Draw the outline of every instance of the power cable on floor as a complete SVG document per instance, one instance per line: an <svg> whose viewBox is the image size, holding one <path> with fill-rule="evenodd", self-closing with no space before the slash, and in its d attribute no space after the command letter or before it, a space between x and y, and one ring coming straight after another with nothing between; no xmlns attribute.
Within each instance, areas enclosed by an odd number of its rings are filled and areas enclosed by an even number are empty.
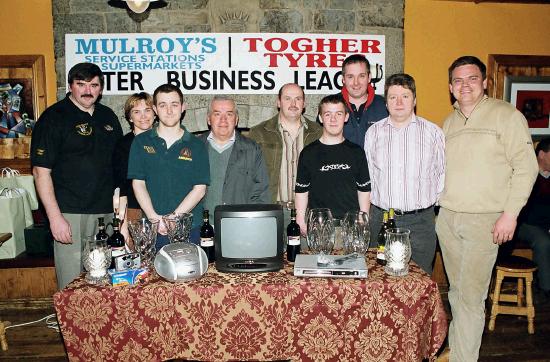
<svg viewBox="0 0 550 362"><path fill-rule="evenodd" d="M6 330L10 328L19 327L33 324L38 323L42 321L45 321L48 328L56 330L58 332L60 331L58 323L55 314L50 314L38 320L33 321L19 324L12 325L5 327Z"/></svg>

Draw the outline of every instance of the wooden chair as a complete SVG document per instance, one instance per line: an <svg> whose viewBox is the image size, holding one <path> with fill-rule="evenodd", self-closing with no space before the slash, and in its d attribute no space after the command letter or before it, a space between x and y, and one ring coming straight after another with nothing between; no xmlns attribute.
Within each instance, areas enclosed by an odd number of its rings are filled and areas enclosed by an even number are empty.
<svg viewBox="0 0 550 362"><path fill-rule="evenodd" d="M532 287L533 273L537 268L535 264L529 259L513 255L508 255L496 260L496 281L492 292L490 296L492 301L491 313L488 327L489 331L493 331L495 327L496 315L501 314L518 315L527 316L528 322L528 334L534 334L534 322L535 310L533 304ZM509 294L501 293L502 282L504 278L517 278L517 294ZM515 303L517 305L503 305L499 302ZM525 296L524 293L524 279L525 281Z"/></svg>

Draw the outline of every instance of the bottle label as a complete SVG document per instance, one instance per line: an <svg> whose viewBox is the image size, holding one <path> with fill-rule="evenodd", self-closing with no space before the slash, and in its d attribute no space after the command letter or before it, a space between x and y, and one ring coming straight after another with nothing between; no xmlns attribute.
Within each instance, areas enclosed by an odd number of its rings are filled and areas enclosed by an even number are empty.
<svg viewBox="0 0 550 362"><path fill-rule="evenodd" d="M381 245L379 247L378 245L377 255L377 259L381 260L385 260L385 246Z"/></svg>
<svg viewBox="0 0 550 362"><path fill-rule="evenodd" d="M200 246L203 247L210 247L214 246L214 242L213 238L202 238L201 236L200 241Z"/></svg>
<svg viewBox="0 0 550 362"><path fill-rule="evenodd" d="M294 245L292 246L300 245L300 236L288 236L288 245Z"/></svg>

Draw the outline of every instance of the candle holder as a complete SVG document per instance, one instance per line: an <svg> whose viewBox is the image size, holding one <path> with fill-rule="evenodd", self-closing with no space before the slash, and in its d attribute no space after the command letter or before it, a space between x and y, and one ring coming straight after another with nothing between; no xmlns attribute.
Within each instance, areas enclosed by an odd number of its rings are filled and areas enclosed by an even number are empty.
<svg viewBox="0 0 550 362"><path fill-rule="evenodd" d="M82 259L84 267L87 271L85 279L92 284L107 284L109 280L107 269L111 263L111 249L108 245L106 239L96 240L93 236L85 237L84 243L85 243L82 255Z"/></svg>
<svg viewBox="0 0 550 362"><path fill-rule="evenodd" d="M410 230L402 228L396 228L392 229L389 229L386 234L386 240L385 251L386 265L384 269L387 274L394 276L403 276L408 274L409 264L411 256L410 234Z"/></svg>

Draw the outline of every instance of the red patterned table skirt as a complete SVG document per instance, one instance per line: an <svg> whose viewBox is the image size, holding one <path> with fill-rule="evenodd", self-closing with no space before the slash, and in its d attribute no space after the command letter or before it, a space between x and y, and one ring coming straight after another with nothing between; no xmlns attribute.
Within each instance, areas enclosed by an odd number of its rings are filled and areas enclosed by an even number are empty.
<svg viewBox="0 0 550 362"><path fill-rule="evenodd" d="M82 277L77 279L66 288L54 295L54 302L68 355L71 361L158 361L177 358L195 360L282 360L311 361L419 361L424 358L433 359L447 334L447 321L436 283L412 262L409 275L402 277L390 277L375 263L373 254L369 254L369 277L365 280L309 278L297 278L292 275L292 266L288 265L281 272L242 274L223 274L211 266L207 274L197 281L178 284L169 283L154 276L149 283L132 287L99 287L86 284Z"/></svg>

